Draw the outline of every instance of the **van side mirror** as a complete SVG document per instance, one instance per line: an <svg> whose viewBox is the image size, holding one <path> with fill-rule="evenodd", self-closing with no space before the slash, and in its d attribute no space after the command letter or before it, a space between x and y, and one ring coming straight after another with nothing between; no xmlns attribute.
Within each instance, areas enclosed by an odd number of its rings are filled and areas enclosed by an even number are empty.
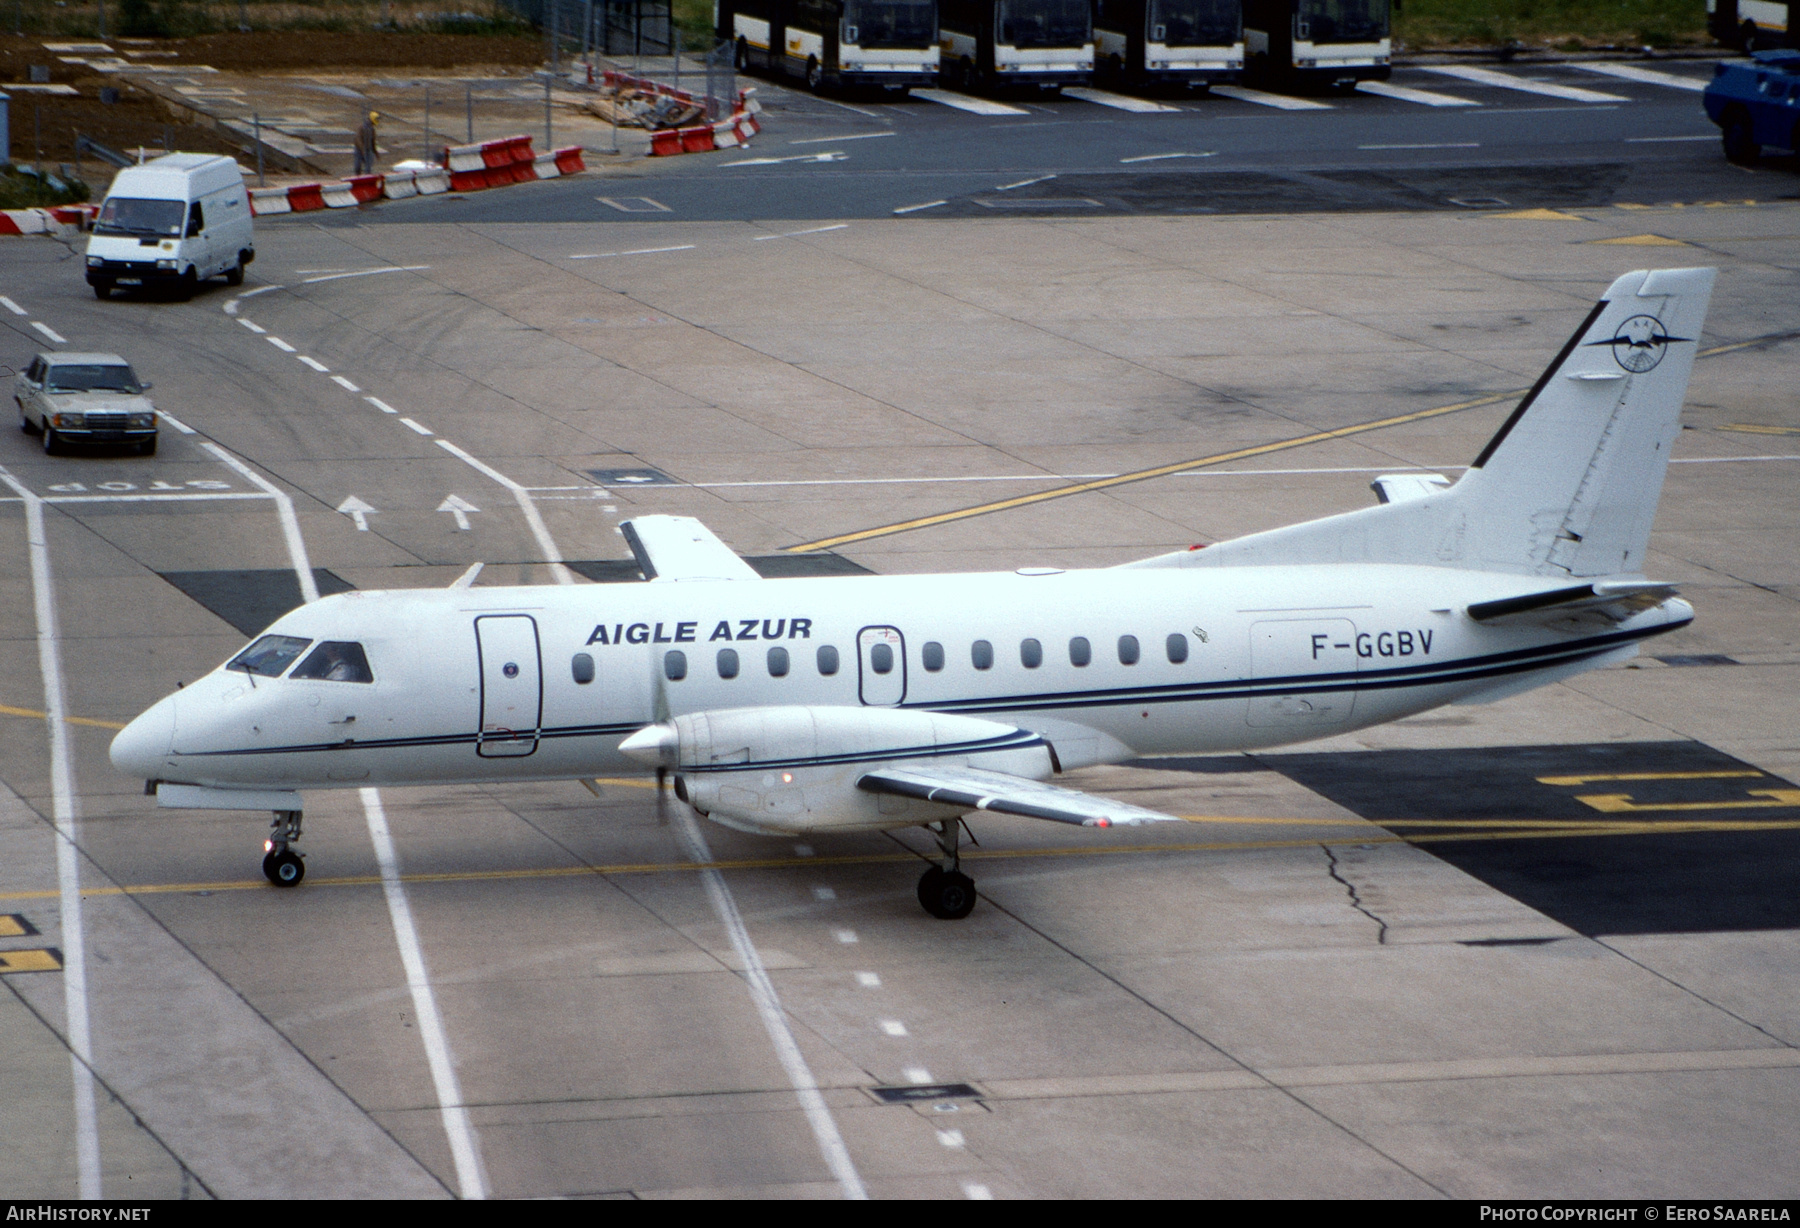
<svg viewBox="0 0 1800 1228"><path fill-rule="evenodd" d="M153 388L153 384L149 381L140 381L140 387L142 391L147 392Z"/></svg>

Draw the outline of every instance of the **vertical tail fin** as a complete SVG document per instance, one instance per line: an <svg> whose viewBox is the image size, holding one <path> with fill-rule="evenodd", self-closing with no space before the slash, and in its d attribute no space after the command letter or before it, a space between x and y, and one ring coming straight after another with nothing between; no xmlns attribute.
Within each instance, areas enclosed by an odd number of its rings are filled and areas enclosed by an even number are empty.
<svg viewBox="0 0 1800 1228"><path fill-rule="evenodd" d="M1460 480L1445 491L1227 541L1201 551L1146 560L1141 565L1235 565L1358 562L1409 563L1583 578L1640 571L1716 273L1715 269L1637 270L1618 278Z"/></svg>

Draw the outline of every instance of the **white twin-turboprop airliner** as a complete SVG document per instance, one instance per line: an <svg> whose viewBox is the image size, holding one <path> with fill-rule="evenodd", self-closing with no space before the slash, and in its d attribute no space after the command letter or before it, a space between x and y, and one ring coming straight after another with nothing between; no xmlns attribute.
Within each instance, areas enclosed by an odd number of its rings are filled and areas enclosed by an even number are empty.
<svg viewBox="0 0 1800 1228"><path fill-rule="evenodd" d="M1713 269L1637 271L1619 277L1460 480L1414 474L1377 478L1379 505L1107 569L764 579L693 518L644 515L624 527L648 583L339 593L293 610L222 667L149 708L114 739L116 768L146 779L164 807L273 810L263 870L278 885L300 882L301 789L582 778L655 768L697 812L731 828L774 835L923 826L934 830L944 859L920 879L918 897L934 917L966 917L976 895L956 856L965 814L982 810L1093 827L1165 821L1169 816L1048 782L1065 770L1144 756L1239 751L1334 735L1457 702L1485 702L1632 657L1643 640L1689 624L1692 607L1642 573L1652 524L1714 278Z"/></svg>

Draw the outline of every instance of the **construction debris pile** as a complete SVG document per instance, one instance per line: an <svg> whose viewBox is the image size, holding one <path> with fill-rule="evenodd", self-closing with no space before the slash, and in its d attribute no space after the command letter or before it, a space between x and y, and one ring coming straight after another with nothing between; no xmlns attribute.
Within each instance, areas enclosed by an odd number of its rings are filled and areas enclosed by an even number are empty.
<svg viewBox="0 0 1800 1228"><path fill-rule="evenodd" d="M602 120L625 126L653 130L679 128L702 120L705 108L690 101L630 85L596 85L596 96L584 101L583 109Z"/></svg>

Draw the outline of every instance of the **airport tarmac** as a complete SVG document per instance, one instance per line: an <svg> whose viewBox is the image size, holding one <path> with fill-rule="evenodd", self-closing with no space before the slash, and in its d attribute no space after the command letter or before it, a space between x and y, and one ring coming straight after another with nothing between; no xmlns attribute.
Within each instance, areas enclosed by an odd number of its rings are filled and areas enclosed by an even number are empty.
<svg viewBox="0 0 1800 1228"><path fill-rule="evenodd" d="M565 224L261 224L251 278L186 302L94 301L69 250L33 239L0 251L0 363L58 344L128 356L168 415L158 456L44 455L19 432L0 441L0 1108L0 1189L10 1196L213 1197L1785 1197L1800 1195L1800 947L1795 942L1800 753L1789 710L1800 683L1800 395L1800 204L1473 213ZM1088 831L987 816L967 863L983 898L965 922L934 921L913 898L924 833L767 840L710 826L639 780L310 793L305 884L283 892L257 873L267 815L161 810L105 759L112 728L234 653L270 612L317 591L446 585L480 562L478 584L630 581L619 520L654 511L698 516L760 566L893 572L1109 564L1367 504L1378 472L1460 472L1618 272L1695 263L1721 269L1646 572L1679 583L1698 616L1631 665L1282 752L1089 768L1069 781L1192 819L1175 829Z"/></svg>

